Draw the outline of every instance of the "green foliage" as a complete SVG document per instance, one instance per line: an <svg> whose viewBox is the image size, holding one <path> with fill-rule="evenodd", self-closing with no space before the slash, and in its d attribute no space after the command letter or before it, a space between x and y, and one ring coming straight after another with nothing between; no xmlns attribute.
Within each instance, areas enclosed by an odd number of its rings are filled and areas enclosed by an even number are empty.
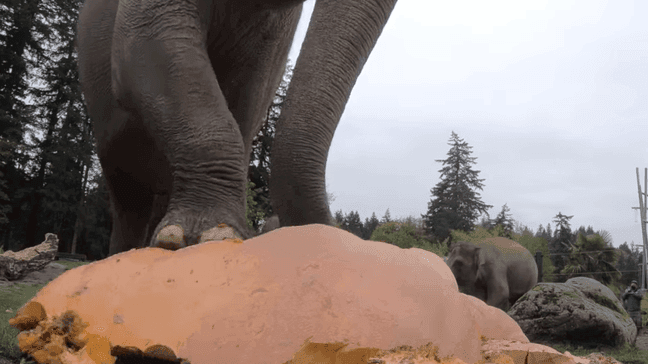
<svg viewBox="0 0 648 364"><path fill-rule="evenodd" d="M446 256L448 252L447 246L444 244L432 244L423 237L422 234L416 232L416 227L410 223L394 222L390 222L379 225L373 233L370 240L386 242L404 249L413 248L413 247L423 249L434 253L442 257Z"/></svg>
<svg viewBox="0 0 648 364"><path fill-rule="evenodd" d="M436 160L443 164L439 183L431 191L432 197L428 205L428 212L422 216L425 221L427 233L438 241L443 240L451 236L451 230L461 230L467 232L471 231L479 215L487 211L491 206L482 202L479 193L475 190L483 190L483 180L478 178L479 171L472 170L471 164L475 164L476 157L470 157L472 147L457 136L453 131L449 143L451 147L446 160Z"/></svg>
<svg viewBox="0 0 648 364"><path fill-rule="evenodd" d="M617 263L617 254L613 246L607 242L598 234L594 234L587 236L579 233L570 255L568 262L561 273L566 274L566 279L580 276L595 279L606 285L618 280L621 278L621 274L614 265Z"/></svg>
<svg viewBox="0 0 648 364"><path fill-rule="evenodd" d="M255 185L253 182L248 182L246 192L246 210L245 208L247 226L254 231L258 231L261 221L265 219L267 216L265 212L258 204L255 200L256 195L260 192L254 189Z"/></svg>
<svg viewBox="0 0 648 364"><path fill-rule="evenodd" d="M376 212L373 212L371 218L366 218L365 221L363 228L363 239L368 240L369 240L371 236L380 223L375 213Z"/></svg>
<svg viewBox="0 0 648 364"><path fill-rule="evenodd" d="M522 236L519 234L515 234L511 231L501 225L496 225L490 229L485 228L480 225L476 225L473 231L468 232L459 230L454 230L451 232L452 242L457 241L478 242L488 238L499 237L503 237L515 240L514 237L517 236Z"/></svg>
<svg viewBox="0 0 648 364"><path fill-rule="evenodd" d="M365 218L365 222L362 223L359 213L356 211L352 211L345 215L341 210L337 210L332 218L333 225L346 231L350 232L359 237L368 241L372 234L380 222L378 220L374 212L371 217L371 219Z"/></svg>

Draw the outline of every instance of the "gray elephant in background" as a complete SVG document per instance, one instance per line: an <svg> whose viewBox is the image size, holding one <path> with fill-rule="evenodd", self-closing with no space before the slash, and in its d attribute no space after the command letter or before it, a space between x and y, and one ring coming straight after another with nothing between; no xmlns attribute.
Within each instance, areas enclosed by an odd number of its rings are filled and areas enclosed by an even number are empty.
<svg viewBox="0 0 648 364"><path fill-rule="evenodd" d="M302 0L193 0L180 2L160 0L86 0L78 21L78 55L80 79L88 110L93 122L98 154L107 183L113 214L113 223L109 254L149 245L175 250L188 245L231 237L251 237L245 219L246 179L252 140L259 130L281 78L302 8ZM327 155L334 133L351 91L397 0L319 0L316 4L276 130L272 153L271 202L282 227L330 222L324 177Z"/></svg>
<svg viewBox="0 0 648 364"><path fill-rule="evenodd" d="M496 307L506 311L523 295L537 284L538 270L535 260L528 250L514 241L501 237L488 239L480 243L457 242L452 245L446 263L450 268L454 275L461 291L485 301L489 305Z"/></svg>

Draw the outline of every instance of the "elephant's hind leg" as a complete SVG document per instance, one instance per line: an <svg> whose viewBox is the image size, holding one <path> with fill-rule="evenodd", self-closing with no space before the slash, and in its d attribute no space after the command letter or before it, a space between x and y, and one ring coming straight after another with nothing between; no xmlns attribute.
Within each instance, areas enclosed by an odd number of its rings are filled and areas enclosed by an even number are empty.
<svg viewBox="0 0 648 364"><path fill-rule="evenodd" d="M153 147L139 132L131 132L124 135L115 135L110 139L106 140L98 147L106 180L112 207L113 221L109 255L148 245L152 233L151 224L157 224L166 210L166 205L163 190L169 190L170 177L168 173L168 168L163 161L151 157Z"/></svg>

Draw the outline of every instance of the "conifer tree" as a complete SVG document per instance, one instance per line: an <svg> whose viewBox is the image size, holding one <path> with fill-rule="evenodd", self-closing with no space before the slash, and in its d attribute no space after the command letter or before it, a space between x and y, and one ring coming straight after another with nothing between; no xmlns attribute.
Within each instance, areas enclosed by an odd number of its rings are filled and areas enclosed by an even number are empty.
<svg viewBox="0 0 648 364"><path fill-rule="evenodd" d="M495 226L501 226L503 230L503 236L511 239L514 227L514 221L511 217L511 214L507 214L510 210L506 203L504 204L501 211L494 220L492 224Z"/></svg>
<svg viewBox="0 0 648 364"><path fill-rule="evenodd" d="M545 232L545 237L547 241L547 242L551 242L552 238L553 240L554 235L552 231L550 223L548 223Z"/></svg>
<svg viewBox="0 0 648 364"><path fill-rule="evenodd" d="M568 262L570 253L573 247L573 237L570 226L569 221L574 216L563 215L560 211L554 218L553 222L556 223L556 229L553 237L549 242L549 249L551 256L551 260L556 269L557 273L562 271ZM566 280L565 276L559 276L557 281L564 281Z"/></svg>
<svg viewBox="0 0 648 364"><path fill-rule="evenodd" d="M475 222L480 215L492 207L482 202L479 193L474 190L483 190L483 179L478 179L479 171L471 169L471 164L475 164L476 157L470 157L472 147L457 136L453 131L448 144L451 148L446 160L435 160L443 164L443 168L439 171L441 180L431 191L432 197L428 205L428 212L421 217L425 220L426 233L438 241L442 241L450 236L450 231L456 229L468 232L473 230Z"/></svg>
<svg viewBox="0 0 648 364"><path fill-rule="evenodd" d="M336 211L334 215L335 222L336 222L341 228L344 222L344 215L341 209L337 211Z"/></svg>
<svg viewBox="0 0 648 364"><path fill-rule="evenodd" d="M385 213L380 222L382 224L392 221L390 213L388 208Z"/></svg>
<svg viewBox="0 0 648 364"><path fill-rule="evenodd" d="M360 218L358 211L351 211L346 215L344 219L341 227L345 230L352 233L357 236L363 238L363 225Z"/></svg>
<svg viewBox="0 0 648 364"><path fill-rule="evenodd" d="M486 211L481 217L478 225L488 230L492 228L492 226L493 222L491 218L490 220L490 216Z"/></svg>
<svg viewBox="0 0 648 364"><path fill-rule="evenodd" d="M365 221L363 229L364 231L363 239L368 240L369 240L373 232L377 227L380 223L377 217L376 216L375 212L373 212L371 218L366 218Z"/></svg>

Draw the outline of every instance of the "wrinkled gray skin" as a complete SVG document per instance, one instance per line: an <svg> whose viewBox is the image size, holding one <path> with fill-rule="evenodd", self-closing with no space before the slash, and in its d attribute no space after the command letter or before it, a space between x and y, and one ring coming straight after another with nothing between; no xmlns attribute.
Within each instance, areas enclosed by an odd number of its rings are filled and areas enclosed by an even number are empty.
<svg viewBox="0 0 648 364"><path fill-rule="evenodd" d="M514 243L517 247L504 247L489 243L477 245L467 242L457 242L452 245L450 253L447 258L446 263L453 273L462 292L478 298L490 305L506 311L523 295L537 284L537 266L533 257L527 249L509 239L509 243Z"/></svg>
<svg viewBox="0 0 648 364"><path fill-rule="evenodd" d="M162 0L86 0L77 25L80 80L97 141L97 150L107 183L113 212L113 225L109 255L146 245L177 249L226 235L246 238L252 235L245 225L245 185L252 139L260 128L282 75L302 7L302 0L190 0L181 2ZM324 172L330 143L353 86L397 0L319 0L316 5L277 128L272 154L271 203L283 227L329 222L330 213L326 200ZM221 222L231 227L230 232L219 231Z"/></svg>
<svg viewBox="0 0 648 364"><path fill-rule="evenodd" d="M280 224L279 219L277 215L274 215L267 219L267 220L263 226L262 231L261 229L261 234L264 234L280 227Z"/></svg>

